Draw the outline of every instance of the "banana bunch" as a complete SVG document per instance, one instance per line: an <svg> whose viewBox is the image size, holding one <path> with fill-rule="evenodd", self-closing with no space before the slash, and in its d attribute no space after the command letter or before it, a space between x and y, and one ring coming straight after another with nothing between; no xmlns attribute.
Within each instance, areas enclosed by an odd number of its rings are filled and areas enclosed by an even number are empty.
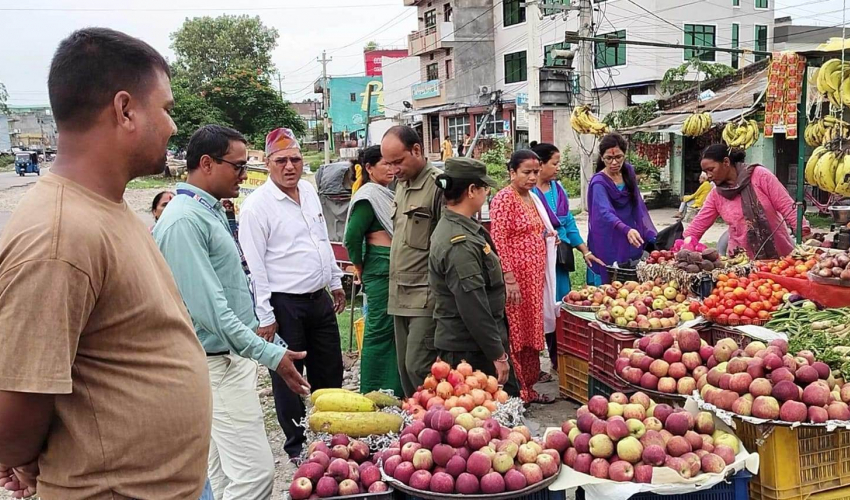
<svg viewBox="0 0 850 500"><path fill-rule="evenodd" d="M804 134L805 141L809 146L814 147L824 145L834 140L843 138L844 139L850 138L850 124L831 115L827 115L819 120L810 122L806 127Z"/></svg>
<svg viewBox="0 0 850 500"><path fill-rule="evenodd" d="M724 128L722 134L722 138L727 145L731 147L742 147L748 150L759 139L760 135L758 124L755 120L742 120L738 123L729 122Z"/></svg>
<svg viewBox="0 0 850 500"><path fill-rule="evenodd" d="M842 158L838 160L838 163L835 180L836 185L835 192L840 195L845 196L850 196L850 154L845 154Z"/></svg>
<svg viewBox="0 0 850 500"><path fill-rule="evenodd" d="M731 257L725 256L721 256L721 263L726 267L730 267L734 266L745 265L749 263L749 258L745 251L738 251Z"/></svg>
<svg viewBox="0 0 850 500"><path fill-rule="evenodd" d="M590 134L600 136L608 133L609 129L607 125L599 121L591 112L589 106L584 105L574 108L570 118L570 122L573 129L580 134Z"/></svg>
<svg viewBox="0 0 850 500"><path fill-rule="evenodd" d="M850 106L850 62L842 63L840 59L830 59L821 66L818 70L815 78L818 91L822 94L825 94L834 107Z"/></svg>
<svg viewBox="0 0 850 500"><path fill-rule="evenodd" d="M824 146L817 146L814 150L811 156L808 160L805 167L804 174L805 181L810 185L816 186L817 184L815 177L815 172L818 163L822 156L828 152Z"/></svg>
<svg viewBox="0 0 850 500"><path fill-rule="evenodd" d="M695 137L705 134L711 128L712 124L710 113L704 112L706 113L695 113L688 117L683 124L681 131L684 136Z"/></svg>
<svg viewBox="0 0 850 500"><path fill-rule="evenodd" d="M839 162L839 157L833 152L825 149L817 158L812 175L813 184L825 191L832 193L836 193L836 179Z"/></svg>

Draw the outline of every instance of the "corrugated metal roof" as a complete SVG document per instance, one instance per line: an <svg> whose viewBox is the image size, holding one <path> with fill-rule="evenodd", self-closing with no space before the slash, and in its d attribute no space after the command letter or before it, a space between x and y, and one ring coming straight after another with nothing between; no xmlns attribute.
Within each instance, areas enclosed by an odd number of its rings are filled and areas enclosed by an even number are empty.
<svg viewBox="0 0 850 500"><path fill-rule="evenodd" d="M709 111L720 111L732 109L748 108L753 106L757 97L767 88L768 79L767 68L758 72L721 89L715 90L715 97L699 103L699 112ZM661 112L665 114L692 113L696 111L696 99Z"/></svg>
<svg viewBox="0 0 850 500"><path fill-rule="evenodd" d="M684 122L692 113L669 114L664 114L639 126L622 131L626 133L641 132L675 133L681 135L681 127ZM737 108L711 112L712 124L719 124L738 119L741 115L750 111L750 108Z"/></svg>

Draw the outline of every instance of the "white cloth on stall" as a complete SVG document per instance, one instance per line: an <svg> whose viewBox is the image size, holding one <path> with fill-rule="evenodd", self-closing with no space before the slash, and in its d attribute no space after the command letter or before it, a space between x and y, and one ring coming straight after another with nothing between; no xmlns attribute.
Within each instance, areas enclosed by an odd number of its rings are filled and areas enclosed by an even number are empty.
<svg viewBox="0 0 850 500"><path fill-rule="evenodd" d="M543 298L544 310L544 333L550 333L556 331L556 318L560 313L559 300L556 296L556 258L557 252L556 237L554 236L545 238L546 254L546 267ZM540 199L532 194L531 198L547 231L554 235L558 235L549 219L548 214Z"/></svg>

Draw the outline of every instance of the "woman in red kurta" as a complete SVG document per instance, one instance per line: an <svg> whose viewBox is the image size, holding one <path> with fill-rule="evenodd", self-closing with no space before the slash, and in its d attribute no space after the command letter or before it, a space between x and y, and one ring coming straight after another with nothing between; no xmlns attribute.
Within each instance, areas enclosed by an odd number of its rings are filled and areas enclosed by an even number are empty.
<svg viewBox="0 0 850 500"><path fill-rule="evenodd" d="M531 190L535 187L540 168L539 160L531 150L521 150L513 154L509 166L511 184L497 194L490 204L492 236L501 260L507 288L507 304L506 308L509 330L509 341L514 368L521 387L520 395L526 403L552 403L553 399L534 391L533 385L539 380L540 368L539 352L545 348L544 337L544 292L546 265L546 227L538 212Z"/></svg>

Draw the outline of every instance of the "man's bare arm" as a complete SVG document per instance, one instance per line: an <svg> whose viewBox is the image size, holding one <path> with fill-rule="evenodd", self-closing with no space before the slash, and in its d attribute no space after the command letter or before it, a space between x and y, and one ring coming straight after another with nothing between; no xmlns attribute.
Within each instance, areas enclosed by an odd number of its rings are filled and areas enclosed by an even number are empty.
<svg viewBox="0 0 850 500"><path fill-rule="evenodd" d="M55 395L0 391L0 464L10 467L17 467L34 461L40 453L44 445L53 415Z"/></svg>

